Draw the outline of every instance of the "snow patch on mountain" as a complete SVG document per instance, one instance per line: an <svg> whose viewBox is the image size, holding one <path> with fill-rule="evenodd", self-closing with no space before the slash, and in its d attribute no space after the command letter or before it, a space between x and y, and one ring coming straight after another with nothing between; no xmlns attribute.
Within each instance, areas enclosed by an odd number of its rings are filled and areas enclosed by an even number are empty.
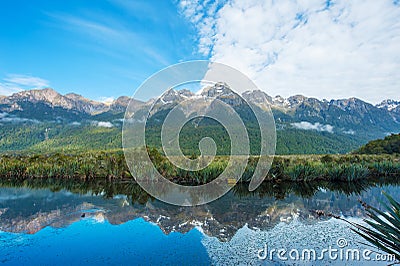
<svg viewBox="0 0 400 266"><path fill-rule="evenodd" d="M387 99L376 105L376 107L388 110L389 111L391 111L397 108L398 107L400 107L400 101L390 100L392 99Z"/></svg>

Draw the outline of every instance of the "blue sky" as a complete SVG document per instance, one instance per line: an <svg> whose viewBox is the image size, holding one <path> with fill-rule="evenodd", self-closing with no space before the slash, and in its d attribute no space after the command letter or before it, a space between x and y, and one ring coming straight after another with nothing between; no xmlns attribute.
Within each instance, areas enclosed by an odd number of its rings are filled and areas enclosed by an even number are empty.
<svg viewBox="0 0 400 266"><path fill-rule="evenodd" d="M0 94L6 95L24 89L51 87L62 93L75 92L96 100L117 97L121 95L132 95L135 89L150 75L171 64L194 59L209 59L230 65L247 75L263 90L272 96L279 95L287 97L296 93L323 99L356 97L375 103L387 98L399 100L400 74L400 12L399 0L336 0L328 1L284 0L280 1L266 0L193 1L181 0L144 1L139 0L57 1L45 0L29 1L15 0L1 2L0 15Z"/></svg>
<svg viewBox="0 0 400 266"><path fill-rule="evenodd" d="M91 98L114 97L121 95L131 95L137 86L153 73L171 64L186 60L204 58L206 57L197 53L195 42L195 28L178 10L176 4L168 1L125 1L121 0L103 1L18 1L3 1L0 10L0 74L9 91L18 90L19 85L25 88L48 85L63 93L76 92Z"/></svg>

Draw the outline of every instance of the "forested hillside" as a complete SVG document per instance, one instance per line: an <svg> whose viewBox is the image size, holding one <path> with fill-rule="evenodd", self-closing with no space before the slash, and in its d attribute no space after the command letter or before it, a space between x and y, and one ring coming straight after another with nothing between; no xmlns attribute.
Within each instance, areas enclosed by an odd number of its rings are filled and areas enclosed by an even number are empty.
<svg viewBox="0 0 400 266"><path fill-rule="evenodd" d="M3 125L0 129L0 152L3 153L19 151L27 152L54 152L92 150L100 150L121 149L121 125L110 127L105 127L94 125L90 123L78 125L70 124L71 125L36 123L38 124L28 124L16 127L11 125ZM286 130L277 130L277 143L276 154L314 154L337 153L346 153L358 148L361 144L360 139L352 138L348 135L332 134L327 132L323 132L295 129L290 129ZM201 127L194 131L184 128L186 134L181 134L180 144L185 155L199 154L198 143L205 135L211 137L216 140L219 155L229 154L230 150L229 137L217 127ZM161 146L159 135L156 130L147 130L147 142L149 146L160 148ZM252 142L251 151L255 155L259 149L259 141Z"/></svg>
<svg viewBox="0 0 400 266"><path fill-rule="evenodd" d="M369 142L356 151L356 153L365 154L391 154L395 153L400 154L400 134L393 134L389 136L388 136L383 139L374 140Z"/></svg>

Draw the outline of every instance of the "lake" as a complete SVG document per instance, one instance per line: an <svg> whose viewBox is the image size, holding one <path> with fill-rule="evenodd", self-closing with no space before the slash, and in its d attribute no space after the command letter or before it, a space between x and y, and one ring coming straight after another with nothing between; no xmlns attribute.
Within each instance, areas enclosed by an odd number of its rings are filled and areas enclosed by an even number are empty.
<svg viewBox="0 0 400 266"><path fill-rule="evenodd" d="M360 199L371 205L380 207L379 201L385 199L381 191L386 191L396 199L400 199L400 184L374 182L348 183L263 183L255 192L249 192L246 185L239 184L221 198L208 204L194 207L180 207L167 204L154 199L146 193L137 185L128 181L115 183L102 181L82 182L63 180L23 180L17 181L3 180L0 185L0 263L4 265L52 265L60 263L74 265L124 264L145 265L280 265L284 264L309 265L363 265L390 264L374 253L375 249L365 245L366 241L350 230L349 224L344 221L318 214L317 210L336 215L351 221L361 222L365 215Z"/></svg>

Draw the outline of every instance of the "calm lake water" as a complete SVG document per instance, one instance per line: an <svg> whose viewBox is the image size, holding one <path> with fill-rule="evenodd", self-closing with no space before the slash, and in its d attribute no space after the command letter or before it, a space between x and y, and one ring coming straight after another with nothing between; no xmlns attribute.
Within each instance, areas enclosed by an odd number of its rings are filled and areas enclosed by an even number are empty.
<svg viewBox="0 0 400 266"><path fill-rule="evenodd" d="M382 190L388 192L396 199L400 199L400 186L396 184L363 183L351 184L331 184L327 183L307 184L278 184L266 183L251 194L244 185L237 185L225 196L209 204L195 207L177 207L154 200L136 185L129 182L111 183L104 182L82 183L67 181L32 181L2 182L0 189L0 263L4 265L48 265L61 264L76 265L123 264L146 265L279 265L283 264L310 265L372 265L389 263L376 261L376 253L369 254L370 262L361 253L366 249L374 249L364 245L365 241L357 236L344 221L317 215L315 210L336 214L352 221L362 222L364 211L358 200L362 200L374 206L380 206L379 200L384 200ZM353 257L347 250L359 250L361 258ZM277 253L278 248L287 251L280 258Z"/></svg>

